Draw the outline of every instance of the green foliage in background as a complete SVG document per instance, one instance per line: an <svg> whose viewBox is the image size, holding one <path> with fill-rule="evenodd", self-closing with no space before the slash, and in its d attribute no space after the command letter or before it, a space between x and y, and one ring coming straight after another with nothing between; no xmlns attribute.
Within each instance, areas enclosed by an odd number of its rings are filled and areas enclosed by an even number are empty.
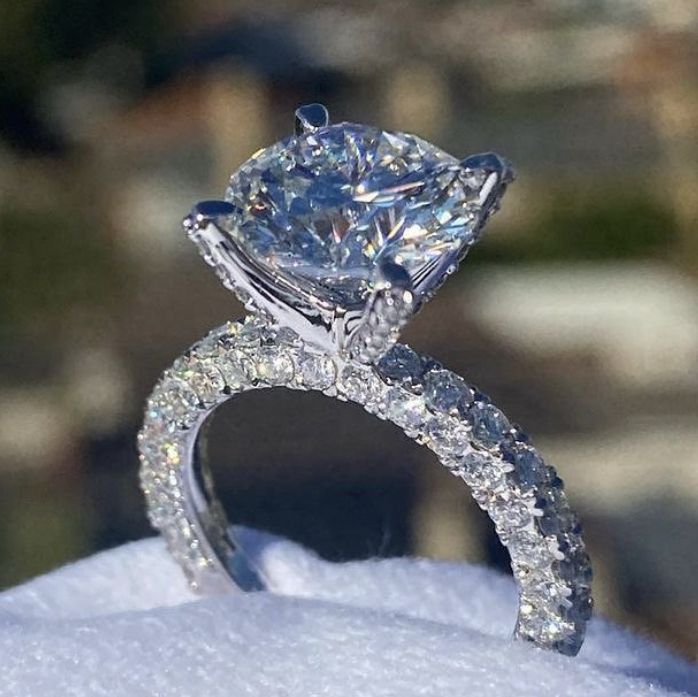
<svg viewBox="0 0 698 697"><path fill-rule="evenodd" d="M484 249L481 259L504 261L590 260L645 258L665 256L677 234L676 222L669 209L640 188L617 190L599 189L580 191L572 187L554 193L548 202L525 228L517 228L515 235L494 241Z"/></svg>
<svg viewBox="0 0 698 697"><path fill-rule="evenodd" d="M34 149L46 149L47 134L41 132L43 128L40 100L42 90L60 66L67 66L74 72L80 65L103 46L119 46L133 50L140 54L151 50L168 35L175 3L155 0L109 0L98 2L91 0L2 0L0 26L0 135L11 145Z"/></svg>
<svg viewBox="0 0 698 697"><path fill-rule="evenodd" d="M113 253L101 234L96 234L80 215L67 209L23 209L15 207L0 211L0 330L17 329L26 321L63 321L67 311L75 312L82 309L99 307L110 301L117 287L117 270Z"/></svg>
<svg viewBox="0 0 698 697"><path fill-rule="evenodd" d="M57 485L31 476L5 477L0 503L5 517L4 529L0 533L0 557L4 561L0 568L0 590L31 577L50 570L70 559L78 559L89 551L89 539L86 533L92 523L93 511L86 502L78 485L66 486L66 482Z"/></svg>

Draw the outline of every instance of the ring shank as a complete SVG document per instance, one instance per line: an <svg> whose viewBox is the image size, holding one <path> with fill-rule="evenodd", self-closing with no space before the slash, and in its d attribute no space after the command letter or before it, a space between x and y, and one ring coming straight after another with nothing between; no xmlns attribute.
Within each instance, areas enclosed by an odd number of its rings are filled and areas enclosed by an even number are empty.
<svg viewBox="0 0 698 697"><path fill-rule="evenodd" d="M508 548L520 595L515 637L573 656L580 649L591 608L590 584L591 571L577 518L570 510L559 478L552 467L546 465L524 435L487 398L466 384L461 378L405 346L396 345L376 367L315 352L293 333L270 327L254 316L242 322L229 323L215 330L176 361L156 385L148 401L144 423L139 438L142 483L152 524L161 532L194 588L203 592L269 589L269 585L234 536L215 493L206 461L206 433L208 420L219 404L247 390L280 386L303 390L317 390L341 400L358 402L368 411L401 427L407 435L433 450L443 465L468 485L477 503L488 513L503 544Z"/></svg>
<svg viewBox="0 0 698 697"><path fill-rule="evenodd" d="M211 566L215 569L215 573L201 574L197 582L202 592L217 592L230 590L235 588L245 591L264 590L268 585L262 579L243 549L233 538L222 506L215 495L212 476L208 465L207 450L208 420L198 430L191 433L191 443L187 443L187 452L191 453L190 457L185 458L185 465L182 470L183 498L189 510L189 517L197 538L208 544Z"/></svg>

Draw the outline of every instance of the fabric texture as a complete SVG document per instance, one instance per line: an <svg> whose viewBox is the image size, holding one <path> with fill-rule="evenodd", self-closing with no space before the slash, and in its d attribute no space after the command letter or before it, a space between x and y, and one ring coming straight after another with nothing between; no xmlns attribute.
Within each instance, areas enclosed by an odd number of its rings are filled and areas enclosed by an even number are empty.
<svg viewBox="0 0 698 697"><path fill-rule="evenodd" d="M574 660L510 640L518 602L513 580L495 571L472 565L410 559L377 560L337 564L326 562L295 544L254 531L240 530L250 551L273 584L273 592L200 597L193 594L159 538L146 540L93 556L0 594L0 696L29 697L108 695L112 697L277 697L422 697L427 696L530 697L636 697L698 693L698 668L676 657L664 649L601 619L593 619L583 651Z"/></svg>

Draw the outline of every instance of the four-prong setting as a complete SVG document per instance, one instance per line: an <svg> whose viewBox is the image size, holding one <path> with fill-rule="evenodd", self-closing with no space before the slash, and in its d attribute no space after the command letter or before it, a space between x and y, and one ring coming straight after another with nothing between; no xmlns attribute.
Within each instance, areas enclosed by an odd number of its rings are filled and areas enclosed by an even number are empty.
<svg viewBox="0 0 698 697"><path fill-rule="evenodd" d="M206 462L205 425L224 401L250 390L269 388L309 390L361 405L369 412L402 428L405 434L430 448L446 468L469 486L477 503L488 513L503 544L509 549L519 591L519 611L513 637L571 656L579 650L591 611L591 567L580 534L580 523L567 504L560 479L533 448L528 437L473 386L432 359L396 342L403 326L453 272L495 210L512 175L508 163L490 152L460 161L415 136L346 123L331 125L324 107L309 104L296 112L296 135L255 154L233 175L224 201L202 201L184 221L187 232L226 286L236 293L251 313L242 322L227 322L192 346L165 371L148 400L143 427L138 437L142 485L148 501L150 518L187 574L194 589L207 592L274 589L258 560L227 521Z"/></svg>
<svg viewBox="0 0 698 697"><path fill-rule="evenodd" d="M397 340L402 327L453 271L480 234L485 221L497 208L502 194L512 177L508 163L490 152L460 161L418 137L349 123L331 124L324 106L312 103L296 110L296 134L255 154L232 176L224 201L199 203L185 221L186 230L225 284L251 309L296 332L307 342L326 352L342 354L366 362L375 362Z"/></svg>

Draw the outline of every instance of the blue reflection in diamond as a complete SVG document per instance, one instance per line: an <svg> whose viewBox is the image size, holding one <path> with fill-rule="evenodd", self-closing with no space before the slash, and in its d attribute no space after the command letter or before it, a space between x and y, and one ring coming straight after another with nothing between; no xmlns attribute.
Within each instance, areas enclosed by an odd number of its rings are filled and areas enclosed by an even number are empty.
<svg viewBox="0 0 698 697"><path fill-rule="evenodd" d="M431 410L449 413L466 406L472 398L473 393L462 378L447 370L433 370L426 374L424 394L426 404Z"/></svg>
<svg viewBox="0 0 698 697"><path fill-rule="evenodd" d="M479 224L479 191L471 176L466 176L454 157L412 135L386 132L354 124L339 124L322 128L282 141L256 154L233 176L225 198L235 206L231 233L247 252L268 269L285 273L298 281L311 284L315 292L352 306L365 300L377 263L385 258L403 265L412 277L423 280L419 290L427 295L442 280L440 271L453 263L464 246L470 243Z"/></svg>
<svg viewBox="0 0 698 697"><path fill-rule="evenodd" d="M504 439L511 427L510 423L506 417L497 407L490 403L474 402L469 410L469 417L472 425L474 437L478 440L487 445L497 445Z"/></svg>
<svg viewBox="0 0 698 697"><path fill-rule="evenodd" d="M421 380L423 368L420 356L413 350L406 345L396 344L380 359L377 365L378 372L392 384L400 384L407 387L416 385Z"/></svg>

